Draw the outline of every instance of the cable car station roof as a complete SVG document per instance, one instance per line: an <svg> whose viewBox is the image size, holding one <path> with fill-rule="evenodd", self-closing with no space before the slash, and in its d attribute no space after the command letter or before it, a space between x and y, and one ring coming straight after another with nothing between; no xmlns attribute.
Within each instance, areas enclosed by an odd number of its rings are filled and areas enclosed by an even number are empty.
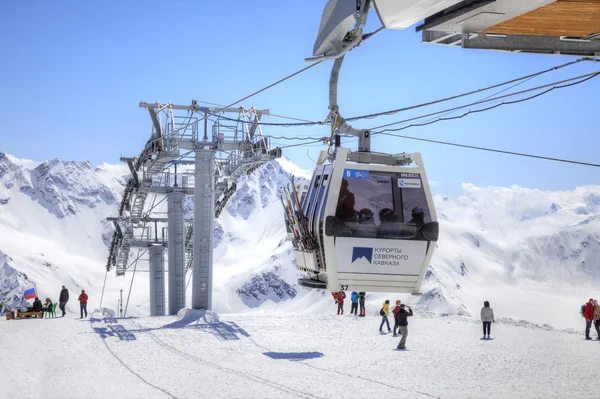
<svg viewBox="0 0 600 399"><path fill-rule="evenodd" d="M422 31L422 41L426 43L442 44L469 48L538 53L593 56L600 56L600 0L485 0L479 1L470 0L458 2L426 17L423 24L417 27L417 31ZM375 0L376 7L382 3L391 3L391 0ZM397 29L393 24L386 28Z"/></svg>
<svg viewBox="0 0 600 399"><path fill-rule="evenodd" d="M468 48L518 52L600 57L600 0L357 0L328 0L323 14L312 56L308 61L338 58L359 43L369 10L374 9L384 28L402 30L418 24L415 29L422 33L422 42Z"/></svg>

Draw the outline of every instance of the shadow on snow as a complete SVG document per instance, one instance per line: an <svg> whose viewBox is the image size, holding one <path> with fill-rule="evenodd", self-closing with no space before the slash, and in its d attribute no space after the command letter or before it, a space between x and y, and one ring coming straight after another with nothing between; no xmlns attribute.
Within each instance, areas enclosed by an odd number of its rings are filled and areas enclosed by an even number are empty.
<svg viewBox="0 0 600 399"><path fill-rule="evenodd" d="M320 352L264 352L263 354L275 360L284 360L299 361L320 358L324 356L324 354Z"/></svg>

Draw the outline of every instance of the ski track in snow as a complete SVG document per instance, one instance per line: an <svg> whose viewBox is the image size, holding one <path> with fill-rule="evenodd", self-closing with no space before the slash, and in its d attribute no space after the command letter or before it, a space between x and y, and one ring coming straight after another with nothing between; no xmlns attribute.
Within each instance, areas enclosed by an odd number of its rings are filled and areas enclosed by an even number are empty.
<svg viewBox="0 0 600 399"><path fill-rule="evenodd" d="M192 323L184 327L173 317L115 319L97 315L88 320L73 319L73 313L59 319L0 321L0 334L5 344L0 352L0 374L5 382L0 398L196 398L283 398L378 397L391 395L396 398L512 398L516 397L575 398L597 397L597 391L588 387L589 368L597 364L598 341L585 341L582 335L497 323L492 325L492 341L481 341L481 325L463 317L431 318L414 317L409 320L408 351L395 351L399 337L378 333L379 317L334 316L268 312L220 315L220 321Z"/></svg>

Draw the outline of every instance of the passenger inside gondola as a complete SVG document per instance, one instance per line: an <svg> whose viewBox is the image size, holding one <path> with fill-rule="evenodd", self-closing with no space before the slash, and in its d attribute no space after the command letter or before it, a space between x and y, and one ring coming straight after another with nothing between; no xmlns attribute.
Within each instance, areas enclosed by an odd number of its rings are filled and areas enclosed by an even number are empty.
<svg viewBox="0 0 600 399"><path fill-rule="evenodd" d="M359 211L358 217L359 229L362 237L367 238L373 237L377 237L378 228L376 224L375 225L374 215L373 211L367 208L364 208Z"/></svg>
<svg viewBox="0 0 600 399"><path fill-rule="evenodd" d="M353 193L348 190L348 182L346 179L342 179L339 197L336 210L336 217L344 221L352 221L356 220L356 212L354 208L355 204L355 197Z"/></svg>
<svg viewBox="0 0 600 399"><path fill-rule="evenodd" d="M400 231L400 221L399 217L395 215L393 210L389 208L383 208L379 213L380 224L378 230L379 236L385 237L387 236L391 237L399 235Z"/></svg>
<svg viewBox="0 0 600 399"><path fill-rule="evenodd" d="M408 222L416 225L419 230L425 223L424 219L425 217L424 210L419 207L415 207L412 211L412 219Z"/></svg>
<svg viewBox="0 0 600 399"><path fill-rule="evenodd" d="M359 238L413 239L420 240L425 239L420 232L421 228L431 221L424 188L420 183L418 187L406 187L395 184L399 177L380 172L378 173L372 172L358 177L359 173L342 179L335 217L345 224L346 230L341 229L339 234Z"/></svg>

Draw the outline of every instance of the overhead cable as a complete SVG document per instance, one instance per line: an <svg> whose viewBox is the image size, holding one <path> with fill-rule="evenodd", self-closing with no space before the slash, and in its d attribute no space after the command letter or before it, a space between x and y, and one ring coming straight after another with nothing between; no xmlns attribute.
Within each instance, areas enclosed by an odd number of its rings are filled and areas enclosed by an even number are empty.
<svg viewBox="0 0 600 399"><path fill-rule="evenodd" d="M412 140L414 140L445 145L465 148L511 155L547 160L566 163L588 166L595 167L600 167L600 164L591 163L572 160L552 157L536 155L532 154L501 150L489 148L456 143L434 140L416 137L387 133L381 133L385 135Z"/></svg>
<svg viewBox="0 0 600 399"><path fill-rule="evenodd" d="M600 72L595 72L556 82L524 90L517 92L485 99L468 104L423 115L414 117L399 121L386 124L372 128L371 129L372 134L378 134L387 131L397 131L406 129L410 127L423 126L439 122L445 120L459 119L469 114L481 112L493 109L503 105L513 104L533 99L557 89L560 89L576 85L592 79L600 74ZM505 101L487 108L476 110L471 110L459 116L446 118L442 118L419 124L412 124L401 128L391 129L386 129L379 131L375 130L391 126L446 113L486 103L500 100L506 98L511 97L542 89L550 87L550 88L540 93L523 99L512 101ZM559 85L559 83L572 82L567 84Z"/></svg>
<svg viewBox="0 0 600 399"><path fill-rule="evenodd" d="M456 99L489 90L517 82L535 77L573 65L585 61L599 61L589 57L585 57L580 59L554 67L532 74L501 83L490 86L472 91L437 100L393 110L376 113L353 117L344 119L348 122L363 119L372 119L381 116L392 115L397 113L424 107Z"/></svg>

